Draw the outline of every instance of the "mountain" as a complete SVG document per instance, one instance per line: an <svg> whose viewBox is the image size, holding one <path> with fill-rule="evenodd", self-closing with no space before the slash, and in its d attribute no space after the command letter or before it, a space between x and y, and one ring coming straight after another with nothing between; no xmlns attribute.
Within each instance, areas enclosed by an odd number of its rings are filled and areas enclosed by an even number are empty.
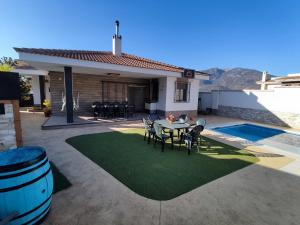
<svg viewBox="0 0 300 225"><path fill-rule="evenodd" d="M201 87L204 91L217 90L232 90L253 89L260 89L260 85L256 84L256 81L260 81L262 77L262 71L254 70L255 69L240 68L224 69L216 68L212 68L210 69L204 70L203 72L210 74L210 80L208 81L204 81L201 86Z"/></svg>

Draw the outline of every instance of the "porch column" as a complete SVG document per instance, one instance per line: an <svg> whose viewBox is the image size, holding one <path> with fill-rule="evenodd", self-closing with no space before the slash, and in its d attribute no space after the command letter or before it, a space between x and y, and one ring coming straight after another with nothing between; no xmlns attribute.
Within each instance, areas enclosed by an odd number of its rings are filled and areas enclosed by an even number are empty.
<svg viewBox="0 0 300 225"><path fill-rule="evenodd" d="M42 108L44 108L43 103L45 99L45 76L40 75L39 78L40 95L41 105Z"/></svg>
<svg viewBox="0 0 300 225"><path fill-rule="evenodd" d="M67 123L73 123L73 92L72 75L72 67L64 67L64 83L66 102L66 107L67 119Z"/></svg>

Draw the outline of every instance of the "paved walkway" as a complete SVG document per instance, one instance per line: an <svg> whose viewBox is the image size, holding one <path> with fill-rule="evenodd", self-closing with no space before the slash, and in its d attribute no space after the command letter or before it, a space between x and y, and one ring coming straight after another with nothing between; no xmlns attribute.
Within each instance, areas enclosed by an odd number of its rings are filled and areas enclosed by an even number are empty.
<svg viewBox="0 0 300 225"><path fill-rule="evenodd" d="M46 148L49 157L72 183L71 187L54 195L52 209L45 223L58 225L115 224L165 224L215 224L255 224L260 225L269 224L275 225L280 224L285 225L300 224L300 193L299 160L291 157L265 157L264 151L256 147L247 146L250 150L262 155L260 163L252 165L223 177L176 198L168 201L158 201L150 200L136 194L129 189L101 168L65 142L66 138L82 134L104 132L141 126L133 123L55 130L40 130L40 126L44 120L41 114L22 113L22 121L24 140L24 145L40 145ZM227 121L232 121L224 118L208 119L208 124ZM210 137L214 137L214 133L207 133Z"/></svg>

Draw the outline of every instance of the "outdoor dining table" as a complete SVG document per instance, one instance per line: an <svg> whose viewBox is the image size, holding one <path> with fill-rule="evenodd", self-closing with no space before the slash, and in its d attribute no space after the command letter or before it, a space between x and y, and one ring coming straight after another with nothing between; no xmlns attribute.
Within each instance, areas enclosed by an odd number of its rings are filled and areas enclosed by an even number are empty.
<svg viewBox="0 0 300 225"><path fill-rule="evenodd" d="M170 134L172 139L173 137L173 131L176 130L178 131L178 138L180 138L180 130L184 129L184 130L191 127L191 125L189 123L177 121L172 122L165 119L161 119L163 120L155 120L155 122L162 126L164 128L170 129Z"/></svg>

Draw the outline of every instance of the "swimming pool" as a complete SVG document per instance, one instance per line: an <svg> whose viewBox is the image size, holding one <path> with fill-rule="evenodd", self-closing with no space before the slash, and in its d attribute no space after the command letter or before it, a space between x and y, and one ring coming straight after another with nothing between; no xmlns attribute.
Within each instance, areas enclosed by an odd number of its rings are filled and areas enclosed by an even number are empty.
<svg viewBox="0 0 300 225"><path fill-rule="evenodd" d="M213 128L215 131L234 136L242 138L251 141L255 142L281 134L286 133L286 132L282 130L265 127L251 124L241 124L237 125Z"/></svg>

